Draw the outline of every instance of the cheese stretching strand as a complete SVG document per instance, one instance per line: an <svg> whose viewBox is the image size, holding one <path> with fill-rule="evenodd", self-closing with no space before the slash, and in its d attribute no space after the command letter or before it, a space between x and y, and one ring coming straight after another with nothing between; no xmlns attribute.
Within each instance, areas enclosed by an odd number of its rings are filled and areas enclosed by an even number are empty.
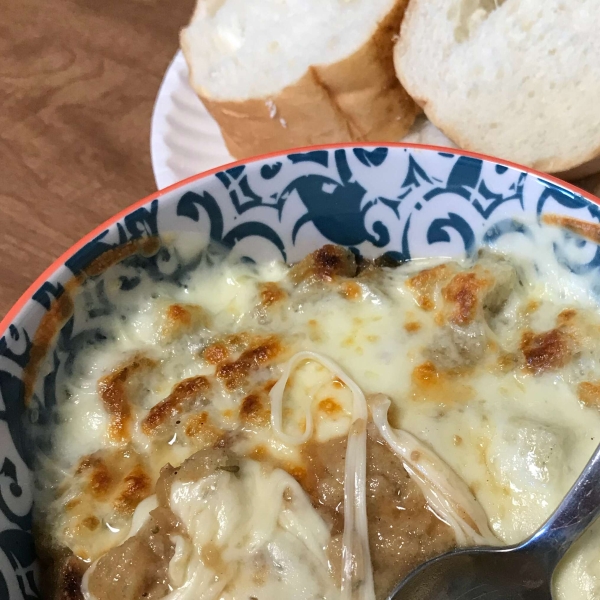
<svg viewBox="0 0 600 600"><path fill-rule="evenodd" d="M295 368L304 361L314 361L323 365L348 387L353 396L352 419L347 443L344 478L344 530L342 544L342 567L341 600L375 600L372 566L369 547L366 502L366 426L368 415L366 399L361 389L334 361L318 353L304 351L296 354L288 361L281 377L270 392L272 428L281 439L291 444L302 444L309 440L313 432L313 422L310 409L306 411L305 431L300 436L293 436L283 432L283 395L288 379Z"/></svg>
<svg viewBox="0 0 600 600"><path fill-rule="evenodd" d="M347 600L372 598L372 567L369 554L366 503L366 441L367 403L363 392L353 380L332 360L314 352L299 352L288 361L281 377L271 391L271 424L277 435L287 443L300 445L308 441L313 433L313 421L310 409L305 412L305 431L298 436L283 432L283 396L289 377L301 362L312 360L325 366L349 388L353 396L352 424L350 428L346 453L344 491L344 528L342 554L342 599ZM422 491L432 511L453 529L458 545L498 545L498 540L489 527L485 512L463 482L450 467L409 432L392 429L386 417L391 400L380 393L369 399L374 423L380 434L392 450L402 461L407 472Z"/></svg>
<svg viewBox="0 0 600 600"><path fill-rule="evenodd" d="M389 424L387 415L391 400L383 394L375 394L369 401L374 423L382 437L393 451L402 461L406 470L422 491L430 507L440 519L447 523L454 531L458 545L498 545L498 540L489 527L487 518L481 506L470 492L465 484L448 465L421 442L407 431L393 429Z"/></svg>

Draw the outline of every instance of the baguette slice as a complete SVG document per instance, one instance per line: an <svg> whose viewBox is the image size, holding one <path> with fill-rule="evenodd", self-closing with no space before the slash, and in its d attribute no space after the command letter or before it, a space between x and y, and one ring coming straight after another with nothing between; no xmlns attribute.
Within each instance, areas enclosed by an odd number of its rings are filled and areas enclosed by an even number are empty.
<svg viewBox="0 0 600 600"><path fill-rule="evenodd" d="M408 0L199 0L190 25L181 32L181 45L189 67L191 84L221 129L227 148L233 157L242 158L287 148L324 143L365 140L396 141L408 132L419 109L401 86L396 77L393 64L393 46Z"/></svg>
<svg viewBox="0 0 600 600"><path fill-rule="evenodd" d="M568 171L600 156L600 37L597 32L600 21L600 0L411 0L394 53L396 71L404 87L424 110L430 120L462 148L504 158L544 171L554 173Z"/></svg>

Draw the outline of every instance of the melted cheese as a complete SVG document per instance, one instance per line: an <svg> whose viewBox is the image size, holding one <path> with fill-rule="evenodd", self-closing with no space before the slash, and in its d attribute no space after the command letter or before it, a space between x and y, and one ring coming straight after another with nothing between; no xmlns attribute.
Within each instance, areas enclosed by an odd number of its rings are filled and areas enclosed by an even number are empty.
<svg viewBox="0 0 600 600"><path fill-rule="evenodd" d="M352 422L349 429L345 461L344 484L344 529L342 545L342 574L341 589L342 599L372 600L375 596L369 545L366 505L366 426L368 417L366 400L362 391L350 377L337 365L326 357L310 352L299 352L293 356L284 368L282 376L270 391L271 403L271 425L277 436L293 444L303 444L313 437L313 419L310 407L305 416L305 431L295 438L283 432L283 395L290 376L297 365L304 361L312 361L321 364L337 377L350 391L353 397L352 410Z"/></svg>
<svg viewBox="0 0 600 600"><path fill-rule="evenodd" d="M485 360L467 372L450 377L423 369L425 349L432 347L440 330L435 311L422 310L407 282L413 274L440 263L440 259L418 260L386 272L381 279L360 281L360 294L346 295L333 287L325 293L293 288L288 279L286 266L276 263L256 266L226 261L216 265L200 264L183 287L154 281L129 265L118 265L105 276L105 297L117 310L95 322L109 332L108 339L79 352L70 372L60 376L53 463L67 472L83 456L107 446L108 419L97 392L97 380L137 353L151 356L161 364L133 405L132 445L141 453L158 452L137 424L182 379L199 375L214 376L215 368L199 356L213 334L202 330L166 343L157 330L169 303L200 305L212 318L211 331L223 334L250 331L285 336L286 358L295 352L315 352L329 357L348 373L366 395L381 393L391 398L396 427L411 433L445 460L472 491L487 514L493 533L505 543L519 542L538 528L567 492L600 440L600 410L582 405L568 376L558 369L535 376L521 369L502 370L490 355L492 345L517 354L524 327L543 332L552 328L561 309L591 310L593 318L598 309L592 276L574 276L558 264L552 245L561 231L530 224L534 242L521 235L501 238L496 249L514 258L525 286L509 300L495 320ZM333 594L326 577L309 575L325 573L321 549L328 533L300 499L289 515L274 492L266 497L261 489L282 490L284 474L267 476L250 468L240 480L223 473L212 482L179 485L172 499L182 519L193 533L194 549L179 547L172 568L182 583L180 595L209 589L232 598L264 595L252 592L252 548L263 548L268 565L280 564L285 582L303 598L321 589ZM352 421L352 398L347 387L337 388L329 371L307 363L297 370L286 386L286 431L295 436L306 431L309 417L320 442L347 433ZM557 600L592 600L599 596L600 533L597 527L578 543L563 563L556 581ZM233 588L221 587L195 550L206 544L209 536L221 536L225 555L230 549L240 575L226 580ZM300 460L296 446L271 434L268 427L249 426L239 448L250 453L260 446L287 465ZM239 426L240 392L219 389L206 413L215 428L229 430ZM154 458L157 466L170 460L177 465L195 451L180 434ZM289 292L290 301L265 310L260 308L259 285L275 281ZM82 301L77 307L75 332L85 329L89 305ZM141 283L126 295L118 292L122 277L140 277ZM589 248L569 247L569 259L586 259ZM285 364L281 359L267 373L274 381L281 376ZM231 550L234 538L242 541L241 555ZM253 494L272 509L261 512ZM268 585L275 595L278 583L268 575ZM594 359L586 369L599 371ZM457 269L465 268L465 261L457 261Z"/></svg>
<svg viewBox="0 0 600 600"><path fill-rule="evenodd" d="M198 482L175 483L171 492L171 508L184 524L191 539L192 548L178 549L170 565L170 572L185 573L180 584L165 600L194 600L201 597L206 600L245 600L250 597L260 597L266 600L287 597L309 600L318 597L326 600L339 598L339 592L330 574L325 550L329 540L328 528L316 512L298 483L287 473L279 469L268 471L254 461L245 461L237 475L225 472L216 473Z"/></svg>
<svg viewBox="0 0 600 600"><path fill-rule="evenodd" d="M156 496L152 495L143 500L136 508L134 512L129 530L126 536L123 537L123 541L132 537L139 532L149 519L151 511L158 507L158 502ZM94 595L89 591L89 581L99 560L95 560L89 567L84 574L81 586L81 590L84 600L96 600Z"/></svg>
<svg viewBox="0 0 600 600"><path fill-rule="evenodd" d="M498 541L489 529L487 517L464 483L439 457L432 455L431 451L408 432L394 429L389 426L387 414L391 402L386 396L374 395L371 404L374 422L383 438L397 455L401 458L408 473L416 481L426 498L431 509L445 522L453 528L458 545L497 545Z"/></svg>

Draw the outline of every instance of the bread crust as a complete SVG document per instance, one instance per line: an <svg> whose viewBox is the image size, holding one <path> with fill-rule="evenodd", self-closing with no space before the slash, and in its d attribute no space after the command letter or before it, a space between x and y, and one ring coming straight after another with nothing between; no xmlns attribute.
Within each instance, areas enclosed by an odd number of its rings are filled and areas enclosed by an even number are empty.
<svg viewBox="0 0 600 600"><path fill-rule="evenodd" d="M592 174L600 172L600 146L584 155L570 157L558 156L540 159L524 165L533 169L554 175L558 177L569 181ZM418 103L423 109L429 120L449 138L455 142L459 148L473 152L488 153L477 144L473 143L456 129L443 124L441 120L437 117L430 104L422 101ZM515 161L514 157L508 156L499 156L498 158Z"/></svg>
<svg viewBox="0 0 600 600"><path fill-rule="evenodd" d="M598 148L595 157L588 161L567 171L557 172L554 174L559 178L575 182L580 179L587 178L597 173L600 178L600 148ZM598 195L598 189L595 195Z"/></svg>
<svg viewBox="0 0 600 600"><path fill-rule="evenodd" d="M220 127L225 143L231 155L238 159L294 147L337 142L360 141L398 141L408 132L416 116L420 111L396 77L393 62L394 37L399 30L408 0L397 0L393 7L378 25L367 42L346 58L333 64L312 66L298 81L285 87L275 95L238 101L224 101L210 98L205 90L195 86L185 29L181 34L181 46L190 70L190 80L197 94Z"/></svg>
<svg viewBox="0 0 600 600"><path fill-rule="evenodd" d="M418 14L420 6L424 4L425 0L410 0L402 22L400 37L394 48L394 62L396 73L404 88L410 92L413 99L423 110L429 120L460 148L474 152L493 154L480 140L474 140L468 131L463 131L440 118L436 112L435 106L448 101L446 98L423 97L415 88L408 75L403 72L402 59L406 45L414 33L411 29L415 27L411 20L420 18ZM600 145L588 151L568 156L561 154L549 157L540 158L523 164L531 168L548 173L552 173L561 178L571 181L600 172ZM523 162L512 156L498 156L507 160Z"/></svg>

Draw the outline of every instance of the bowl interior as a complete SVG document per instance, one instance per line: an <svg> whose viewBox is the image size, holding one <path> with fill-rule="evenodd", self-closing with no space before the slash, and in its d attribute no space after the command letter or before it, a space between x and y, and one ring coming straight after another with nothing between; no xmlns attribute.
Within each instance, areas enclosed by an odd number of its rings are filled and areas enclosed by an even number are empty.
<svg viewBox="0 0 600 600"><path fill-rule="evenodd" d="M57 370L66 359L75 335L67 307L60 301L77 277L91 276L130 250L143 249L150 239L175 235L187 240L186 249L175 256L158 253L145 259L144 265L157 277L185 277L210 238L251 261L279 259L292 263L326 243L341 244L369 258L386 253L399 261L435 256L473 255L481 246L519 247L526 255L552 253L570 275L592 278L600 291L600 250L595 242L546 224L548 215L560 215L596 225L600 220L599 207L573 188L564 187L549 178L502 163L466 154L414 147L365 145L314 149L281 154L238 164L194 179L142 201L101 228L52 269L30 296L23 298L3 323L7 329L0 341L0 454L0 598L37 598L36 562L31 531L33 492L30 480L33 446L26 424L34 420L38 430L47 429L48 412L54 402L53 385ZM51 338L45 329L51 321L60 334Z"/></svg>

